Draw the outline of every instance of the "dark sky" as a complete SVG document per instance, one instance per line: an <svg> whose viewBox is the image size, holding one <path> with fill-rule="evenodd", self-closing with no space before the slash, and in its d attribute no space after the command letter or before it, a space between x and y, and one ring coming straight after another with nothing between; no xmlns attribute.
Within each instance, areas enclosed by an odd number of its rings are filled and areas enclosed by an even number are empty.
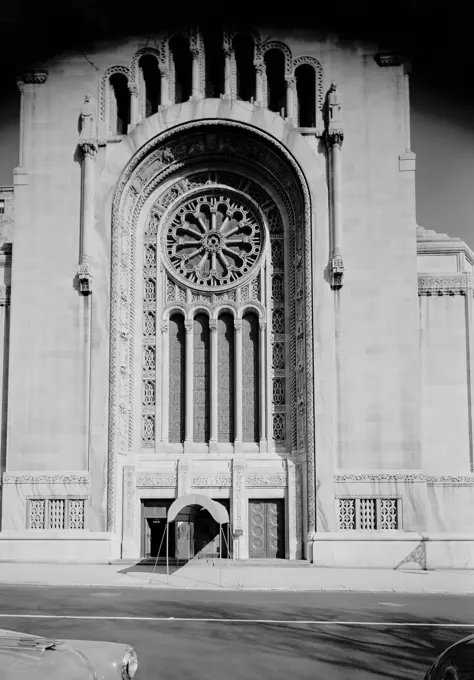
<svg viewBox="0 0 474 680"><path fill-rule="evenodd" d="M411 56L413 64L412 77L412 148L417 154L417 221L423 226L464 238L474 249L474 231L472 224L474 205L474 57L472 31L467 2L456 0L450 3L402 0L393 2L342 0L329 3L309 2L268 4L239 0L234 3L202 0L191 5L174 1L166 5L163 1L128 3L122 6L115 0L69 0L40 2L34 1L0 3L0 185L12 184L12 169L17 164L18 132L18 97L15 91L13 75L32 62L42 62L66 50L85 51L95 40L117 38L128 34L149 35L184 18L209 24L252 17L252 22L298 29L312 27L337 37L346 44L356 41L375 41L383 48L397 49Z"/></svg>

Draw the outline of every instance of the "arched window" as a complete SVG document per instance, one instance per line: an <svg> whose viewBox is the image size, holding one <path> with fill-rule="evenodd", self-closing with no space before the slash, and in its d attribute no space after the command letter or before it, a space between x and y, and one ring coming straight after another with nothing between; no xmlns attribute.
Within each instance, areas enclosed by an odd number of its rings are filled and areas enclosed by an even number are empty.
<svg viewBox="0 0 474 680"><path fill-rule="evenodd" d="M205 56L205 97L212 98L219 98L221 94L224 94L225 89L224 85L225 71L225 60L222 41L222 34L218 31L203 31L203 37Z"/></svg>
<svg viewBox="0 0 474 680"><path fill-rule="evenodd" d="M234 442L234 388L234 320L232 315L228 313L224 313L219 316L218 323L218 335L217 339L218 347L218 441L223 442Z"/></svg>
<svg viewBox="0 0 474 680"><path fill-rule="evenodd" d="M242 325L242 415L243 419L242 426L242 436L243 442L259 442L259 324L257 315L253 313L248 313L244 315Z"/></svg>
<svg viewBox="0 0 474 680"><path fill-rule="evenodd" d="M156 113L161 102L161 89L160 74L156 58L152 55L146 54L140 58L139 62L140 76L140 100L142 113L142 117L148 117Z"/></svg>
<svg viewBox="0 0 474 680"><path fill-rule="evenodd" d="M194 318L193 327L193 436L194 442L205 443L209 442L210 424L210 341L209 318L206 314L200 313Z"/></svg>
<svg viewBox="0 0 474 680"><path fill-rule="evenodd" d="M298 114L298 126L312 128L316 127L316 73L312 65L308 64L302 64L295 69L296 83Z"/></svg>
<svg viewBox="0 0 474 680"><path fill-rule="evenodd" d="M272 48L266 52L264 58L266 67L267 87L267 106L270 110L286 116L286 92L285 69L285 55L280 49Z"/></svg>
<svg viewBox="0 0 474 680"><path fill-rule="evenodd" d="M171 316L169 324L169 430L168 435L170 443L179 443L184 441L185 435L185 332L184 319L181 314L175 314Z"/></svg>
<svg viewBox="0 0 474 680"><path fill-rule="evenodd" d="M237 88L237 99L248 101L256 97L256 76L254 62L254 42L252 37L247 34L239 34L234 38L233 45L236 66Z"/></svg>
<svg viewBox="0 0 474 680"><path fill-rule="evenodd" d="M128 126L130 122L130 95L127 78L124 74L118 73L111 75L109 80L110 88L110 113L109 127L111 134L120 135L126 135L128 131Z"/></svg>
<svg viewBox="0 0 474 680"><path fill-rule="evenodd" d="M169 46L172 54L174 67L174 103L182 103L188 101L192 94L192 55L190 51L188 39L183 36L173 36L170 42Z"/></svg>

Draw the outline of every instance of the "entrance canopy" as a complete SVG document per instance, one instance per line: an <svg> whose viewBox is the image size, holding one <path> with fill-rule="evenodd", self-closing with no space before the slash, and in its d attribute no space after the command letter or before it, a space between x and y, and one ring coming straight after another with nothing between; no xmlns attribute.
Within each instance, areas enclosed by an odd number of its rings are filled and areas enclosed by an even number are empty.
<svg viewBox="0 0 474 680"><path fill-rule="evenodd" d="M172 522L176 520L181 521L189 521L192 513L196 506L206 509L211 515L215 521L221 525L229 522L229 516L225 507L207 496L203 494L185 494L174 501L168 510L168 522Z"/></svg>

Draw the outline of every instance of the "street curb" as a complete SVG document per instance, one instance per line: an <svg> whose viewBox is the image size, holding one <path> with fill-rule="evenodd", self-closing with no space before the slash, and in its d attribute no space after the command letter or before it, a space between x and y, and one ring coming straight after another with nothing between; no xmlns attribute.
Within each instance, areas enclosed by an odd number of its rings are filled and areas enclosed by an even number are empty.
<svg viewBox="0 0 474 680"><path fill-rule="evenodd" d="M26 581L10 582L0 582L0 586L23 586L65 588L99 588L134 589L132 588L149 589L216 592L271 592L312 593L338 593L343 592L368 594L389 593L403 595L447 595L456 596L473 595L472 590L456 591L437 589L420 589L416 591L390 588L372 589L363 589L343 587L335 588L313 588L301 589L277 587L273 588L253 587L232 588L216 586L212 587L186 586L177 586L170 584L105 584L90 583L72 584L55 584L47 582L30 582Z"/></svg>

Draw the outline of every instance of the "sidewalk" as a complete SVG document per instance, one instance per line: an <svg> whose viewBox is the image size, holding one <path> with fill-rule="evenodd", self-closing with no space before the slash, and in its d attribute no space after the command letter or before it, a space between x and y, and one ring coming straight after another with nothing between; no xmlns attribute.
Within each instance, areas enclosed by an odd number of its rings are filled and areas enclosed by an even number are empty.
<svg viewBox="0 0 474 680"><path fill-rule="evenodd" d="M220 564L204 561L197 564L192 562L180 567L170 566L168 578L165 566L158 566L126 563L94 564L0 563L0 584L18 584L68 586L165 588L178 589L324 591L349 591L419 593L474 594L474 571L402 571L375 569L345 569L323 568L301 565L255 565L224 562Z"/></svg>

